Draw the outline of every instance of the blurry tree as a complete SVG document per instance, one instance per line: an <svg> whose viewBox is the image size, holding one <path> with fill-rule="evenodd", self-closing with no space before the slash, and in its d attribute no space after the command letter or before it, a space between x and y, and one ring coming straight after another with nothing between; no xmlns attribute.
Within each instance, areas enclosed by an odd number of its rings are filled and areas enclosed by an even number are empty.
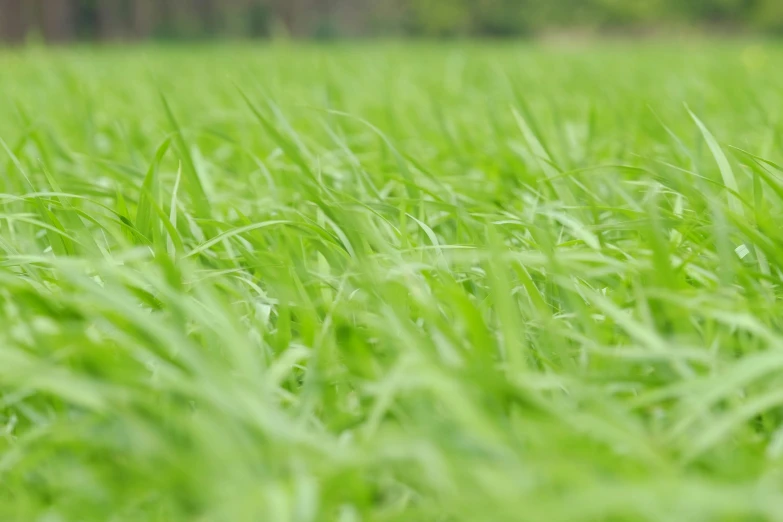
<svg viewBox="0 0 783 522"><path fill-rule="evenodd" d="M737 23L745 19L757 6L757 0L690 0L692 1L680 3L680 8L683 9L691 20L701 20L714 23Z"/></svg>
<svg viewBox="0 0 783 522"><path fill-rule="evenodd" d="M214 0L195 0L193 4L194 16L200 22L198 25L201 30L201 33L207 36L214 36L218 31L218 26L220 25L218 17L218 10Z"/></svg>
<svg viewBox="0 0 783 522"><path fill-rule="evenodd" d="M783 34L783 1L779 0L759 0L759 4L753 13L755 25L766 31L772 32L778 34Z"/></svg>
<svg viewBox="0 0 783 522"><path fill-rule="evenodd" d="M130 21L131 29L130 33L134 38L141 39L148 38L152 33L153 28L156 23L156 13L155 0L136 0L132 2L130 13Z"/></svg>
<svg viewBox="0 0 783 522"><path fill-rule="evenodd" d="M0 41L20 42L31 29L40 32L49 42L74 39L165 38L240 37L262 37L284 33L297 38L390 34L441 37L466 36L518 36L547 30L586 26L598 29L679 24L728 27L783 32L783 0L0 0Z"/></svg>
<svg viewBox="0 0 783 522"><path fill-rule="evenodd" d="M371 18L374 9L380 9L379 2L375 2L371 9L366 8L368 2L361 0L345 0L339 1L331 0L331 12L332 24L335 29L335 35L360 35L369 29L371 22Z"/></svg>
<svg viewBox="0 0 783 522"><path fill-rule="evenodd" d="M42 33L48 41L60 42L67 41L73 38L74 34L74 5L72 0L45 0L45 2L39 2L36 7L40 15Z"/></svg>
<svg viewBox="0 0 783 522"><path fill-rule="evenodd" d="M471 11L471 18L473 22L472 33L496 37L515 36L521 35L529 32L536 17L535 3L528 0L475 0L470 3Z"/></svg>
<svg viewBox="0 0 783 522"><path fill-rule="evenodd" d="M125 12L125 6L123 0L94 0L97 16L98 31L99 38L107 40L120 38L124 36L129 18Z"/></svg>
<svg viewBox="0 0 783 522"><path fill-rule="evenodd" d="M271 8L275 18L283 25L290 36L300 37L308 35L308 28L312 14L310 10L314 1L322 1L320 0L269 0Z"/></svg>
<svg viewBox="0 0 783 522"><path fill-rule="evenodd" d="M650 22L671 22L676 16L667 4L672 4L664 0L594 0L594 5L592 10L595 14L595 22L600 25L614 27L618 26L644 24Z"/></svg>
<svg viewBox="0 0 783 522"><path fill-rule="evenodd" d="M472 24L470 5L471 0L414 0L410 2L411 28L414 32L435 36L453 36L468 33Z"/></svg>
<svg viewBox="0 0 783 522"><path fill-rule="evenodd" d="M0 0L0 38L8 42L17 43L22 41L27 31L27 18L24 5L22 0Z"/></svg>

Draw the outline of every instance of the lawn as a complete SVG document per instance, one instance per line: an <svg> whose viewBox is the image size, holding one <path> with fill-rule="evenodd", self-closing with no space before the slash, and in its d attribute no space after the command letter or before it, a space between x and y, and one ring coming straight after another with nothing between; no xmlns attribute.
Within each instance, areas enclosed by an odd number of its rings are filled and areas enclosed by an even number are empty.
<svg viewBox="0 0 783 522"><path fill-rule="evenodd" d="M0 520L12 522L366 522L783 521L783 166L783 47L764 42L610 43L585 45L451 44L232 45L2 51L0 60Z"/></svg>

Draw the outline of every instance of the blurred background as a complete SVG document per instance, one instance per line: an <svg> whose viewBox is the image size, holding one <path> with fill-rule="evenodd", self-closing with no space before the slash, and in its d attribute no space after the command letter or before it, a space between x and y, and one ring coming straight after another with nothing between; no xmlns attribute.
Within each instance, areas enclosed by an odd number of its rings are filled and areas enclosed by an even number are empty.
<svg viewBox="0 0 783 522"><path fill-rule="evenodd" d="M159 39L164 40L187 40L217 38L330 38L380 36L463 37L521 37L572 31L642 34L668 30L783 34L783 0L0 0L0 40L7 43L43 40L50 42Z"/></svg>

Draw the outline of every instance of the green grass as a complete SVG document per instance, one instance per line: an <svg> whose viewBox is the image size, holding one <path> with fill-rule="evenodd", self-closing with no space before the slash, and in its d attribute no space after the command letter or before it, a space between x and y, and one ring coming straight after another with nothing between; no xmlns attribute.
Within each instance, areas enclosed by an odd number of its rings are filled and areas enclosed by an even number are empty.
<svg viewBox="0 0 783 522"><path fill-rule="evenodd" d="M618 44L581 48L456 44L410 45L30 50L0 53L0 520L12 522L474 521L783 521L783 167L783 49L769 44Z"/></svg>

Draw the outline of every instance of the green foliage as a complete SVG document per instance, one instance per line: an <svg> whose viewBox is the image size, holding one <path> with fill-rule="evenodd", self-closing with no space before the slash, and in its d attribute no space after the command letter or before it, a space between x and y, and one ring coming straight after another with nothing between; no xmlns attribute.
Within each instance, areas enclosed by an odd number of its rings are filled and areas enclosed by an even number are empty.
<svg viewBox="0 0 783 522"><path fill-rule="evenodd" d="M222 37L239 38L258 38L281 35L318 39L332 39L344 36L418 36L434 38L472 37L522 37L555 31L574 30L604 31L650 29L674 29L694 32L713 29L773 33L783 31L783 3L779 0L411 0L167 0L163 1L135 0L108 2L93 0L54 0L50 3L35 0L25 12L18 0L4 0L10 5L17 5L15 19L4 25L0 19L0 39L18 40L18 33L39 34L58 41L72 37L88 40L102 38L147 38L185 40ZM50 5L57 5L59 10L48 10Z"/></svg>
<svg viewBox="0 0 783 522"><path fill-rule="evenodd" d="M503 35L523 35L538 31L546 31L552 28L574 27L623 28L689 25L695 28L720 24L728 27L765 30L783 25L783 14L778 6L782 4L776 0L697 0L684 2L679 0L549 0L545 2L526 0L479 0L471 2L436 0L408 0L414 21L413 32L433 35L456 34L468 34L494 36Z"/></svg>
<svg viewBox="0 0 783 522"><path fill-rule="evenodd" d="M780 520L783 497L783 162L780 48L752 43L570 48L453 42L448 45L423 44L219 46L45 50L35 48L0 55L0 66L12 81L0 85L0 340L0 521L223 522L428 522L733 521Z"/></svg>
<svg viewBox="0 0 783 522"><path fill-rule="evenodd" d="M419 0L412 3L410 9L413 22L412 31L418 33L437 36L449 36L457 34L463 34L469 32L472 22L470 15L470 0Z"/></svg>
<svg viewBox="0 0 783 522"><path fill-rule="evenodd" d="M757 9L753 12L753 22L756 26L773 33L779 34L783 34L783 3L776 0L759 0Z"/></svg>

